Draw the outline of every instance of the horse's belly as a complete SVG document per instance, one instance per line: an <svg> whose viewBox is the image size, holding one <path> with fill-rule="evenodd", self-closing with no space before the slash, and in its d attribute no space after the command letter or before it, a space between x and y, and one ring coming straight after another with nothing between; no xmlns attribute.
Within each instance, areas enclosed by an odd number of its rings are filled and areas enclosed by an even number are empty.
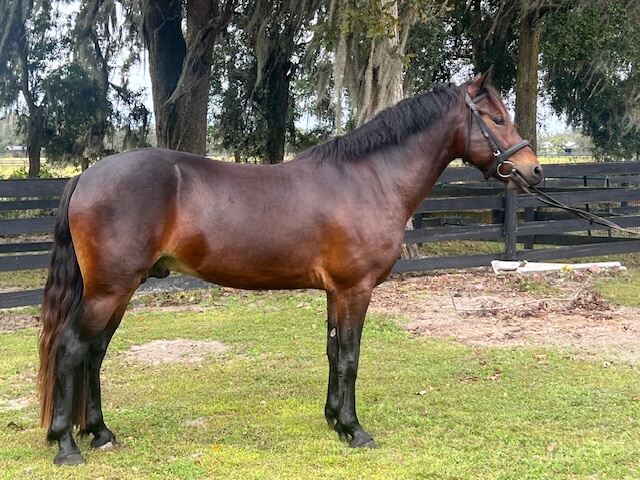
<svg viewBox="0 0 640 480"><path fill-rule="evenodd" d="M324 288L322 279L323 275L315 268L312 256L307 257L284 250L269 252L264 251L256 252L254 248L239 248L234 248L221 249L217 252L210 251L205 255L187 255L182 255L168 259L167 263L170 269L194 276L210 282L225 286L246 289L286 289L309 288Z"/></svg>

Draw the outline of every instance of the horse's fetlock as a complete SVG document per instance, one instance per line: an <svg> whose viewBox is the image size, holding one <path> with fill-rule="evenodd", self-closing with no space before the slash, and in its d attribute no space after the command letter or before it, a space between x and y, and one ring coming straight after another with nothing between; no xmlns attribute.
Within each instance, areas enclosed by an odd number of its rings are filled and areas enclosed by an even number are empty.
<svg viewBox="0 0 640 480"><path fill-rule="evenodd" d="M49 429L47 433L47 441L51 442L59 440L65 433L69 432L71 428L71 424L66 421L62 418L54 418Z"/></svg>

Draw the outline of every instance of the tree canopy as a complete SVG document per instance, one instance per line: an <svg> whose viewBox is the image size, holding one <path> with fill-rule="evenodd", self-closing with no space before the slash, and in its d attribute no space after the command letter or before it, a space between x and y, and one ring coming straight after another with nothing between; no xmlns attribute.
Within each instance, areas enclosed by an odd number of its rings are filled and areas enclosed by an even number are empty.
<svg viewBox="0 0 640 480"><path fill-rule="evenodd" d="M576 129L591 138L595 154L604 158L631 158L640 155L639 3L632 0L447 0L304 0L296 3L286 0L57 0L0 0L0 91L0 108L19 128L29 149L31 175L38 175L40 150L46 148L48 158L87 164L109 152L146 145L154 125L158 145L204 154L206 150L224 150L238 161L250 159L273 163L282 161L286 153L297 151L358 125L405 96L430 88L434 83L464 80L494 64L498 88L515 98L516 119L522 132L535 143L538 99L543 98ZM142 59L148 63L151 92L129 88L131 67ZM151 93L153 100L153 120L143 98Z"/></svg>

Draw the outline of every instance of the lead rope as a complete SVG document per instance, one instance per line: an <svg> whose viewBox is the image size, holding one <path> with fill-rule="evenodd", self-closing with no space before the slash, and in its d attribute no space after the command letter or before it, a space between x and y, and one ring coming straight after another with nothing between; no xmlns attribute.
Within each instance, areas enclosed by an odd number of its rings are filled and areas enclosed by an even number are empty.
<svg viewBox="0 0 640 480"><path fill-rule="evenodd" d="M570 212L593 223L603 225L615 230L635 236L640 236L640 233L630 229L622 227L607 219L586 211L573 207L568 206L535 187L528 185L515 169L512 173L512 177L514 180L523 191L547 205L565 210Z"/></svg>

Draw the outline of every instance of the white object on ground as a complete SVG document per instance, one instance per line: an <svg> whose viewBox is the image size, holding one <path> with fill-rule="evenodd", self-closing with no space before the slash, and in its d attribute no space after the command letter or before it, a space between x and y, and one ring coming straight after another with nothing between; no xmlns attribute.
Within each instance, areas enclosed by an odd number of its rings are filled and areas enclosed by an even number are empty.
<svg viewBox="0 0 640 480"><path fill-rule="evenodd" d="M611 269L621 271L626 271L626 267L619 262L600 262L578 263L549 263L521 261L510 261L492 260L491 265L495 274L508 273L542 273L558 271L585 270L600 270Z"/></svg>

